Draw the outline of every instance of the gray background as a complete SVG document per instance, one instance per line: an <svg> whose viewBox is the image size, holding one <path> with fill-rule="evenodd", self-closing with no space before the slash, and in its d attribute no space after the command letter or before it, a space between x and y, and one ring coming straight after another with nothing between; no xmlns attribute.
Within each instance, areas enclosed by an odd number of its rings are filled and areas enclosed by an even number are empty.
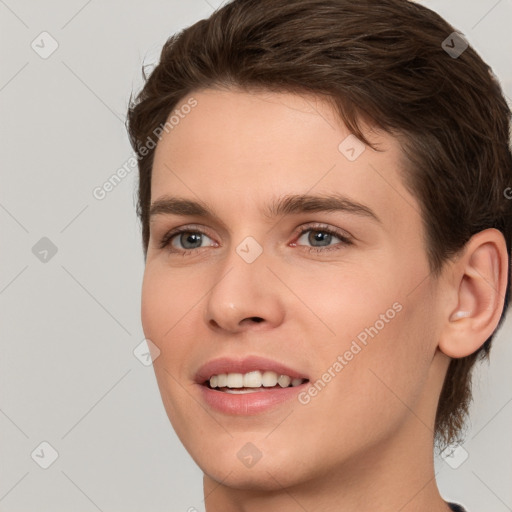
<svg viewBox="0 0 512 512"><path fill-rule="evenodd" d="M168 35L210 14L222 1L205 0L132 2L84 0L39 2L24 0L0 0L0 112L1 175L0 198L0 315L1 341L0 372L0 512L41 511L185 511L191 506L203 512L202 475L173 432L162 405L152 368L143 364L132 352L144 338L140 321L140 289L144 266L139 227L135 214L136 173L135 169L102 200L95 199L91 191L105 182L132 154L123 124L130 93L141 89L141 63L154 64ZM501 512L512 511L512 469L511 325L510 318L495 340L491 364L480 367L474 378L475 398L471 428L462 449L449 459L436 459L437 478L444 497L462 501L470 512L489 510ZM508 97L512 99L512 0L424 1L461 31L498 75ZM51 40L37 37L45 30L58 42L58 49L45 60L30 45L35 39L39 52L51 50ZM60 455L47 470L39 466L51 461L51 450L40 444L46 440ZM45 236L58 251L53 256L48 240L39 241Z"/></svg>

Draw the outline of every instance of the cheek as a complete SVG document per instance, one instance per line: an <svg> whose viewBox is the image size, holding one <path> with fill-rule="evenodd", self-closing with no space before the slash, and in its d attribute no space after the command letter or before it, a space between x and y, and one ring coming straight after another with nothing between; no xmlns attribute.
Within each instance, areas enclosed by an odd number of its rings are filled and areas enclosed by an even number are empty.
<svg viewBox="0 0 512 512"><path fill-rule="evenodd" d="M191 309L198 299L198 293L184 277L179 277L168 270L162 269L154 263L146 266L142 285L141 300L141 318L144 335L159 348L160 353L153 363L153 368L164 406L168 416L178 435L184 441L186 437L186 426L194 422L194 418L188 416L190 397L184 389L181 381L181 368L187 360L191 339L181 335L186 327L187 318L191 316ZM185 341L180 344L179 339Z"/></svg>
<svg viewBox="0 0 512 512"><path fill-rule="evenodd" d="M386 299L378 301L380 305L373 316L367 314L358 316L360 325L351 323L352 333L342 341L345 365L333 387L329 400L338 402L340 415L349 413L355 426L359 429L372 424L376 435L384 435L394 429L409 417L411 409L414 410L421 399L427 380L432 357L431 342L432 334L428 322L428 316L422 304L407 300L399 300L401 309L390 314L389 307L395 296L389 295ZM334 360L337 352L331 351L329 359ZM381 319L381 313L387 321Z"/></svg>
<svg viewBox="0 0 512 512"><path fill-rule="evenodd" d="M426 381L431 360L433 356L432 341L434 334L429 321L431 297L420 289L411 294L412 285L400 283L400 272L396 269L374 275L369 268L367 272L344 272L340 279L322 281L327 283L321 294L318 287L309 287L309 301L324 324L321 328L323 336L311 336L311 344L315 343L316 378L320 379L317 398L311 399L321 408L329 407L335 416L339 414L342 422L344 414L350 414L354 425L374 424L378 417L380 426L386 421L390 424L404 418L408 413L408 406L412 406L418 400ZM306 293L306 282L298 294Z"/></svg>
<svg viewBox="0 0 512 512"><path fill-rule="evenodd" d="M317 345L319 351L326 354L335 351L343 352L350 349L351 341L359 337L362 343L386 331L401 315L396 309L400 307L399 303L394 309L393 304L398 302L398 295L391 282L383 281L383 275L389 275L389 272L376 273L375 268L382 269L382 265L373 265L368 260L365 266L348 263L344 265L318 268L311 272L293 276L295 280L289 279L287 283L293 283L293 293L304 301L299 303L293 296L290 303L294 320L301 324L300 332L305 332L309 334L308 344ZM304 307L305 303L309 312Z"/></svg>
<svg viewBox="0 0 512 512"><path fill-rule="evenodd" d="M154 279L151 273L146 270L144 276L142 287L141 300L141 321L145 337L161 348L161 338L164 331L163 320L164 316L163 313L166 309L172 312L169 295L163 292L164 288L159 284L158 280Z"/></svg>
<svg viewBox="0 0 512 512"><path fill-rule="evenodd" d="M182 319L186 321L186 317L198 299L199 291L190 284L194 281L187 276L181 275L158 268L158 265L146 266L142 285L141 300L141 321L146 338L152 339L158 346L166 340L172 339L174 328L180 326Z"/></svg>

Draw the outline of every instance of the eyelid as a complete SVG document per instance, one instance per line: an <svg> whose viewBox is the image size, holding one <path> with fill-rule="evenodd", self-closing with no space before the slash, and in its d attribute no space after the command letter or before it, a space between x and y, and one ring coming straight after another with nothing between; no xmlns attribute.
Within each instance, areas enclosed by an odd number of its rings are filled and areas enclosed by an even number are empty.
<svg viewBox="0 0 512 512"><path fill-rule="evenodd" d="M213 240L213 237L209 234L208 229L201 225L197 224L186 224L188 225L179 226L166 231L164 235L159 239L158 244L159 248L163 249L171 243L171 239L176 235L182 234L184 232L199 232L200 234L204 234ZM193 250L189 250L185 252L190 252ZM178 252L180 249L177 249Z"/></svg>
<svg viewBox="0 0 512 512"><path fill-rule="evenodd" d="M324 246L314 247L302 246L318 252L326 252L337 247L339 245L348 245L353 243L357 239L345 230L325 223L313 222L303 224L294 230L292 246L297 246L296 240L309 231L324 231L335 236L341 240L341 244L336 244L333 246ZM173 238L177 235L187 232L195 232L207 236L211 239L218 245L218 242L215 242L214 237L209 234L209 230L203 226L198 224L189 224L172 228L163 235L158 243L160 249L164 249L170 245ZM205 247L190 249L175 249L171 252L184 254L187 253L192 253L207 248Z"/></svg>
<svg viewBox="0 0 512 512"><path fill-rule="evenodd" d="M323 223L314 222L308 223L299 226L295 232L296 236L300 237L304 233L311 230L324 231L336 236L342 240L351 241L356 240L353 236L345 230Z"/></svg>

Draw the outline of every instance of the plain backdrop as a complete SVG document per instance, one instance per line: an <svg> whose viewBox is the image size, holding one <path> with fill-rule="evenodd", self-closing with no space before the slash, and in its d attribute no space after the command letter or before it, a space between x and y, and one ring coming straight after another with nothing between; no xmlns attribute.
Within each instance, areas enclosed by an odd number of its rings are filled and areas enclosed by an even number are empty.
<svg viewBox="0 0 512 512"><path fill-rule="evenodd" d="M203 511L202 473L179 442L165 414L151 365L143 365L144 338L140 320L140 288L144 267L139 224L135 214L137 177L135 168L100 201L92 193L132 156L124 125L129 96L142 86L141 65L156 63L163 43L171 34L211 14L223 2L211 0L124 2L117 0L50 0L46 2L23 0L0 0L0 142L1 146L0 219L0 512L122 511L126 512ZM465 444L451 459L436 458L437 477L443 497L461 502L471 511L512 511L512 456L511 323L510 318L495 339L490 366L484 363L475 374L472 421ZM499 77L507 96L512 99L512 0L424 0L424 4L437 11L462 32Z"/></svg>

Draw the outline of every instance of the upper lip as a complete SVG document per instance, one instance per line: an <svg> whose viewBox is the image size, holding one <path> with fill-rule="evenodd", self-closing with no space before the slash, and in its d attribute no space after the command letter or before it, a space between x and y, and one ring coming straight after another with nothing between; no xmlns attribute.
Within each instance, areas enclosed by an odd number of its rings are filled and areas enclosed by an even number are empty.
<svg viewBox="0 0 512 512"><path fill-rule="evenodd" d="M202 384L208 380L214 375L233 373L240 373L244 374L255 370L266 371L273 371L279 375L286 375L292 378L310 379L301 372L276 361L260 356L253 355L239 359L235 359L227 357L223 357L211 360L201 366L196 373L195 380L197 383Z"/></svg>

